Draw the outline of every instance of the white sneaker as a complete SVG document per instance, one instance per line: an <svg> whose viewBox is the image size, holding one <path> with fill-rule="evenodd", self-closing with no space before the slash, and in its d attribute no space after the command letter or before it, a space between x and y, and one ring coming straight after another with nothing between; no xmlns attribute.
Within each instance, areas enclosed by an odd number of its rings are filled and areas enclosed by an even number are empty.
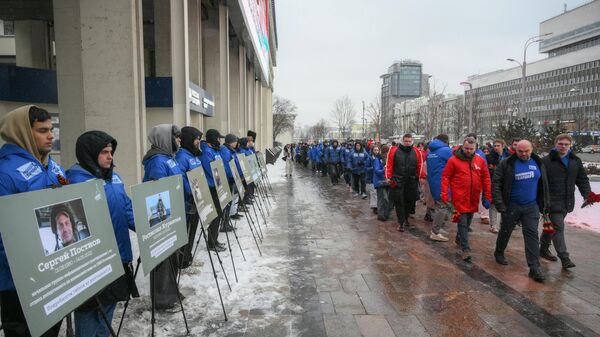
<svg viewBox="0 0 600 337"><path fill-rule="evenodd" d="M449 241L449 239L441 234L441 233L436 234L432 232L431 231L430 238L432 241L445 242Z"/></svg>

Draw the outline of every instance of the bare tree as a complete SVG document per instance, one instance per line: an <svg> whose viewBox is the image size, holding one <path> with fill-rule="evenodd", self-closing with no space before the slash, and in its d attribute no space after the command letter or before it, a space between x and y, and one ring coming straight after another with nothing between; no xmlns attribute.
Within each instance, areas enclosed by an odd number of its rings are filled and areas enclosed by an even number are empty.
<svg viewBox="0 0 600 337"><path fill-rule="evenodd" d="M296 116L295 112L297 109L296 105L288 99L277 96L274 96L272 107L273 115L273 141L275 141L276 137L281 134L287 131L292 131L294 128L294 123Z"/></svg>
<svg viewBox="0 0 600 337"><path fill-rule="evenodd" d="M382 118L381 99L379 95L374 98L372 102L368 105L367 110L368 117L371 123L372 128L375 133L375 139L379 141L381 130Z"/></svg>
<svg viewBox="0 0 600 337"><path fill-rule="evenodd" d="M454 136L454 140L457 141L462 136L465 126L465 122L467 113L465 109L465 103L462 97L458 97L460 98L456 99L450 108L450 115L453 118L454 122L452 129L452 135Z"/></svg>
<svg viewBox="0 0 600 337"><path fill-rule="evenodd" d="M322 119L321 120L311 127L309 131L309 134L313 139L318 140L323 140L326 136L329 130L329 127L326 120Z"/></svg>
<svg viewBox="0 0 600 337"><path fill-rule="evenodd" d="M335 101L333 110L331 111L331 115L332 119L337 126L340 133L343 138L347 138L349 133L351 133L351 128L353 123L356 116L356 111L354 110L354 106L351 100L348 96L343 96Z"/></svg>

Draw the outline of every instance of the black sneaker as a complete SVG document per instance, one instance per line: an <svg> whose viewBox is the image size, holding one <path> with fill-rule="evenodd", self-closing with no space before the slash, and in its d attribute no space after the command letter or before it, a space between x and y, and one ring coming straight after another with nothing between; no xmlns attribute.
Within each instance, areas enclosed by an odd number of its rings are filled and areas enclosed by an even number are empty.
<svg viewBox="0 0 600 337"><path fill-rule="evenodd" d="M503 254L500 254L494 253L494 256L497 263L501 265L508 265L508 262Z"/></svg>
<svg viewBox="0 0 600 337"><path fill-rule="evenodd" d="M470 262L472 258L471 253L469 250L464 250L463 252L462 250L461 256L462 260L466 262Z"/></svg>
<svg viewBox="0 0 600 337"><path fill-rule="evenodd" d="M558 258L552 254L549 250L550 249L541 249L540 252L540 257L553 262L558 260Z"/></svg>
<svg viewBox="0 0 600 337"><path fill-rule="evenodd" d="M243 216L238 213L237 213L233 215L229 218L237 220L243 218L241 217Z"/></svg>
<svg viewBox="0 0 600 337"><path fill-rule="evenodd" d="M220 232L230 232L235 228L229 224L228 224L224 226L220 229Z"/></svg>
<svg viewBox="0 0 600 337"><path fill-rule="evenodd" d="M562 268L567 269L573 268L577 266L569 259L571 258L565 258L563 259L562 260Z"/></svg>
<svg viewBox="0 0 600 337"><path fill-rule="evenodd" d="M528 275L531 278L535 281L541 283L543 283L545 279L545 277L544 277L539 269L530 269L530 271Z"/></svg>

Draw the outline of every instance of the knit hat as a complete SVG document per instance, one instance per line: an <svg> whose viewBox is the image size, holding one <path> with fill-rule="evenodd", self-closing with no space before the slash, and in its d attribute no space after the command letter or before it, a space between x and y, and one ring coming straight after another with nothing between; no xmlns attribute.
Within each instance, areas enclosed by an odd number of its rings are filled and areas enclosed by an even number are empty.
<svg viewBox="0 0 600 337"><path fill-rule="evenodd" d="M225 144L231 144L238 141L238 137L236 135L232 134L227 134L225 137Z"/></svg>

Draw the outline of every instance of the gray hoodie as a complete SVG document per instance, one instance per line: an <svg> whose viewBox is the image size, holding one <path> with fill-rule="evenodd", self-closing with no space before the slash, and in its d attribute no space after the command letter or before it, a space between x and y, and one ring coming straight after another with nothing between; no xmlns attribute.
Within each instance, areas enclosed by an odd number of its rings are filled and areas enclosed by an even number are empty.
<svg viewBox="0 0 600 337"><path fill-rule="evenodd" d="M151 144L151 148L146 154L143 159L144 161L150 158L155 155L159 154L163 154L171 156L177 151L177 147L175 138L175 134L179 131L178 127L172 124L159 124L152 128L148 135L148 139Z"/></svg>

